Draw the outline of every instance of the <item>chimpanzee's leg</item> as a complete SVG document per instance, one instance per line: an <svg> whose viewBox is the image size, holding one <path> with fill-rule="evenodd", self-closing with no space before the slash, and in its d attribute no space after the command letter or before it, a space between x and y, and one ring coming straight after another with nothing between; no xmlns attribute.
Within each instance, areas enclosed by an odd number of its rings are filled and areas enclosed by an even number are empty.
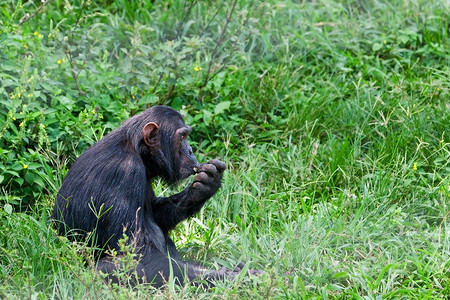
<svg viewBox="0 0 450 300"><path fill-rule="evenodd" d="M146 282L151 284L156 287L159 287L169 280L171 273L177 284L183 285L186 281L194 285L204 285L210 287L214 286L214 281L223 280L228 277L233 277L239 273L223 268L218 271L209 270L199 265L185 262L178 259L170 258L158 251L155 251L150 253L146 253L139 261L135 270L130 271L131 278L130 283L133 284ZM98 262L97 269L107 275L106 280L115 283L119 283L118 277L113 273L118 270L120 263L114 261L109 257L105 257Z"/></svg>

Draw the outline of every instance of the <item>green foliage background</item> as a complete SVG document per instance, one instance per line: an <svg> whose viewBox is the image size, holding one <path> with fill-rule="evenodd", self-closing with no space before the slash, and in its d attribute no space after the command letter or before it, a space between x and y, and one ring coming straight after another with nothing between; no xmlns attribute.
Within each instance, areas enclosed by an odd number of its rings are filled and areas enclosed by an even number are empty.
<svg viewBox="0 0 450 300"><path fill-rule="evenodd" d="M393 298L444 299L450 295L450 227L448 222L450 201L450 75L449 1L336 1L217 1L197 0L149 1L27 1L5 0L0 6L0 273L2 298L139 298L156 297L191 298L219 296L226 298ZM93 268L89 248L56 236L48 220L56 193L67 170L80 153L131 116L157 104L166 104L182 112L186 122L194 128L191 141L200 162L219 156L229 165L221 192L210 201L200 215L179 225L173 234L186 259L195 259L212 268L231 267L238 261L247 261L250 268L267 270L266 275L224 283L209 291L188 287L179 288L170 283L165 290L105 286ZM155 187L159 193L173 193L160 183Z"/></svg>

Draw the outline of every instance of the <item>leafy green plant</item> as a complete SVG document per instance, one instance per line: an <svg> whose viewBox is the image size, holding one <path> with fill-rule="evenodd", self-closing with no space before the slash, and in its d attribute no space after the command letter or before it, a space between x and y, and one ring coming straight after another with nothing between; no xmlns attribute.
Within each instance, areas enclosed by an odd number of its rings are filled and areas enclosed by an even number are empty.
<svg viewBox="0 0 450 300"><path fill-rule="evenodd" d="M5 1L0 11L0 243L0 298L187 298L325 298L445 299L449 292L449 178L450 168L449 69L448 4L445 0L379 1L252 1L181 1ZM47 220L62 179L76 156L127 118L155 104L167 104L180 111L193 130L191 140L200 163L219 156L228 164L221 190L196 217L179 225L173 233L184 258L196 260L211 268L232 267L237 261L246 261L251 269L265 269L266 275L218 283L215 289L206 291L191 286L177 287L169 283L164 291L141 285L133 289L104 285L95 269L88 245L57 237ZM156 182L156 191L163 193L168 187Z"/></svg>

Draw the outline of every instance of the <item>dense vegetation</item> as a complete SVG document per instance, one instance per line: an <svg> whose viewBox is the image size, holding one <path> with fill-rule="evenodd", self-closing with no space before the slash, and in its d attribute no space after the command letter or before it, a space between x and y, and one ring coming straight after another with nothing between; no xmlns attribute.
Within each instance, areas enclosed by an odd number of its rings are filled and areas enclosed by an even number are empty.
<svg viewBox="0 0 450 300"><path fill-rule="evenodd" d="M31 1L3 0L0 11L0 299L135 298L163 297L170 298L328 298L443 299L450 296L450 38L448 1L404 0L235 1L201 0ZM173 234L186 260L196 260L214 269L245 261L251 269L267 269L266 275L222 283L208 291L188 286L181 288L169 283L164 291L146 287L106 286L94 270L91 250L83 244L73 244L55 234L48 219L61 181L76 156L133 114L160 103L180 110L194 130L191 141L200 162L219 157L229 165L222 188L197 217L183 223ZM159 182L155 186L159 193L174 192Z"/></svg>

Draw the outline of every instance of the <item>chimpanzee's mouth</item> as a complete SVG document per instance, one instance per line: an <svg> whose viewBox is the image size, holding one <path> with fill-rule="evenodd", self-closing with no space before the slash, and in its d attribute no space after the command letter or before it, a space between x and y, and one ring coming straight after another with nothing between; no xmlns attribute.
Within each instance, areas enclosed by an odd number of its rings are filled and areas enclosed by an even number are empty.
<svg viewBox="0 0 450 300"><path fill-rule="evenodd" d="M195 167L183 167L180 173L181 177L181 179L185 179L189 177L198 173L198 168L197 166Z"/></svg>

